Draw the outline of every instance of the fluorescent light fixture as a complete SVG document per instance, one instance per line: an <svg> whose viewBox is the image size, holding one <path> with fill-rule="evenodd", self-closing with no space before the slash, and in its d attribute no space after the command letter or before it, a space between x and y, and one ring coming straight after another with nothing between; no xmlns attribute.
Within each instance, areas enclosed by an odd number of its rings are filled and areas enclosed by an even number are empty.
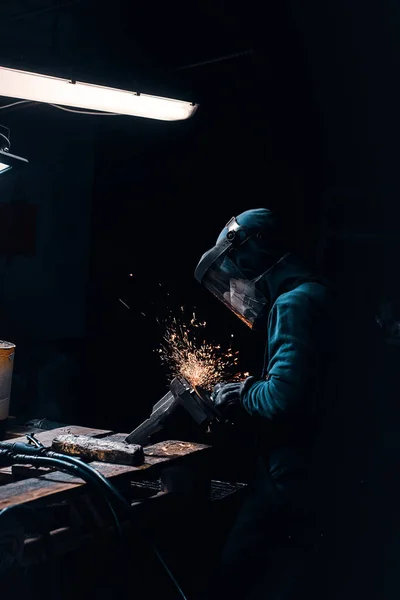
<svg viewBox="0 0 400 600"><path fill-rule="evenodd" d="M10 169L11 169L10 165L5 164L0 162L0 174L4 173L4 172L9 170Z"/></svg>
<svg viewBox="0 0 400 600"><path fill-rule="evenodd" d="M191 117L197 109L198 105L188 102L111 88L17 70L0 67L0 95L7 97L52 104L88 109L98 111L169 121L185 120Z"/></svg>
<svg viewBox="0 0 400 600"><path fill-rule="evenodd" d="M29 163L29 161L22 157L0 150L0 175L4 173L12 168L17 168Z"/></svg>

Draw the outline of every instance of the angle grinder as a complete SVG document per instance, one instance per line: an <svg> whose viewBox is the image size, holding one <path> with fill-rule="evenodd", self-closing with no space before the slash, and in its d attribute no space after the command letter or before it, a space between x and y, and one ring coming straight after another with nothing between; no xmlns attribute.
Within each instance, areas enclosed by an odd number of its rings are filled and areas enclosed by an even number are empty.
<svg viewBox="0 0 400 600"><path fill-rule="evenodd" d="M192 386L187 379L180 377L176 377L171 382L169 391L154 405L150 417L133 430L127 437L125 441L132 444L138 444L144 446L148 444L152 436L162 430L173 413L180 407L186 410L195 422L202 428L207 428L211 425L224 424L224 419L212 401L210 393L202 388Z"/></svg>

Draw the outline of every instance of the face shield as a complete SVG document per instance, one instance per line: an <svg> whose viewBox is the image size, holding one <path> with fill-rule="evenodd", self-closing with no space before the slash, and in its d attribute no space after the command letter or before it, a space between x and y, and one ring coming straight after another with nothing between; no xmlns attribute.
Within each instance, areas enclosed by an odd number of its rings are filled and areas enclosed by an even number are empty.
<svg viewBox="0 0 400 600"><path fill-rule="evenodd" d="M265 297L257 288L257 283L259 278L252 280L247 279L243 274L227 255L216 260L205 275L202 282L206 289L207 289L222 302L249 327L253 330L256 320L267 305L267 301Z"/></svg>
<svg viewBox="0 0 400 600"><path fill-rule="evenodd" d="M251 329L255 328L261 314L268 305L268 300L259 287L259 281L279 262L285 257L277 261L256 278L251 279L245 275L235 263L233 259L235 250L242 246L257 233L239 226L234 217L227 225L227 236L213 248L203 255L195 271L195 278L207 289L224 304ZM239 237L241 231L241 240Z"/></svg>

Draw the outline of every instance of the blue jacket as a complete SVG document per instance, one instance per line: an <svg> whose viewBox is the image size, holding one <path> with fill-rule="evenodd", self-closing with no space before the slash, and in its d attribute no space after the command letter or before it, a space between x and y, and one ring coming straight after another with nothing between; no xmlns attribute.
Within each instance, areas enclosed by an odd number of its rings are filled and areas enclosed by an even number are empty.
<svg viewBox="0 0 400 600"><path fill-rule="evenodd" d="M325 410L324 401L325 378L328 365L330 335L329 331L328 288L317 281L308 281L306 277L289 290L278 295L268 315L267 336L264 370L260 380L255 382L243 395L242 403L247 412L258 421L258 445L269 472L282 496L281 500L293 502L295 492L299 499L306 501L315 486L315 464L319 458L318 437L321 418Z"/></svg>
<svg viewBox="0 0 400 600"><path fill-rule="evenodd" d="M243 406L257 424L258 434L258 446L269 483L280 492L281 499L293 505L296 495L300 499L309 496L318 478L318 457L322 457L319 437L321 430L322 415L328 411L325 402L325 383L333 338L330 323L330 293L325 282L315 276L295 253L285 254L290 244L281 233L272 213L266 209L252 209L235 218L240 226L266 233L262 241L253 236L231 253L229 257L249 280L257 280L258 289L267 300L265 313L262 318L266 337L264 368L258 380L244 386L241 399ZM225 227L218 237L217 244L228 235ZM284 260L277 261L285 253Z"/></svg>

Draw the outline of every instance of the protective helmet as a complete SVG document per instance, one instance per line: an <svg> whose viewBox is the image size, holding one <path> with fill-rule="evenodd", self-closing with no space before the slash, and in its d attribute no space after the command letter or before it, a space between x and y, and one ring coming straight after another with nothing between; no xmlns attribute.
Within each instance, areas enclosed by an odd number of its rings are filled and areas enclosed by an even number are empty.
<svg viewBox="0 0 400 600"><path fill-rule="evenodd" d="M257 328L261 315L265 313L271 301L266 278L271 271L289 255L290 246L288 237L277 218L270 210L261 208L247 211L236 217L232 217L220 234L214 247L203 255L195 270L195 278L211 292L248 326L252 329Z"/></svg>

